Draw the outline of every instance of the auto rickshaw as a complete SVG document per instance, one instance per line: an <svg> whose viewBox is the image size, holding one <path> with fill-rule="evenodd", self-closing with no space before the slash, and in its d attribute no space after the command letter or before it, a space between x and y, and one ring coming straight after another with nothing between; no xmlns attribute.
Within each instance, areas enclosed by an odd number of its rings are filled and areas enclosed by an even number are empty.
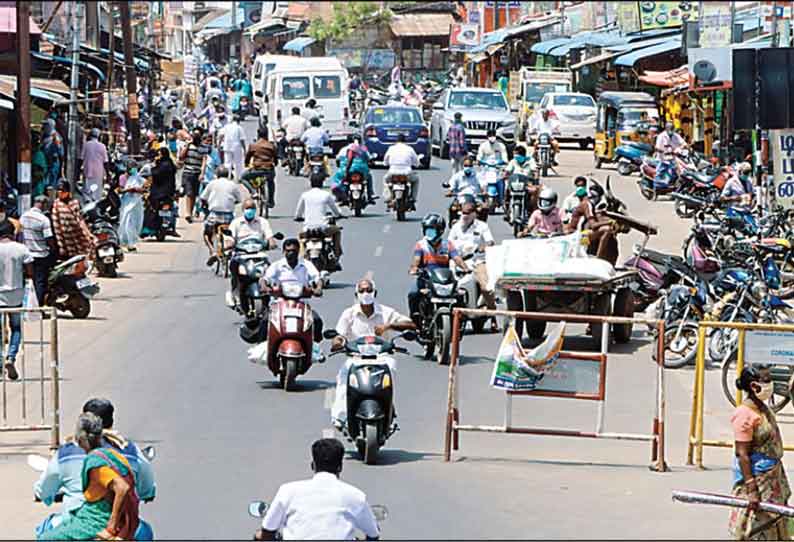
<svg viewBox="0 0 794 542"><path fill-rule="evenodd" d="M631 142L652 144L653 132L658 125L659 115L655 99L649 94L642 92L604 92L598 97L594 151L594 162L595 168L600 168L603 163L610 163L618 160L614 150L622 144L627 144Z"/></svg>

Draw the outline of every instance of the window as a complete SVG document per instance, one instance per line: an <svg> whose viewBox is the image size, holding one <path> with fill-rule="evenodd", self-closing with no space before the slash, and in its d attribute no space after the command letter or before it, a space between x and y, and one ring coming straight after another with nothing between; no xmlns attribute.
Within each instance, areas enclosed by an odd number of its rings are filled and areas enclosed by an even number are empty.
<svg viewBox="0 0 794 542"><path fill-rule="evenodd" d="M261 77L262 73L262 64L257 62L256 64L255 62L254 74L254 78L258 78Z"/></svg>
<svg viewBox="0 0 794 542"><path fill-rule="evenodd" d="M446 38L441 36L423 36L421 37L406 37L402 39L401 46L401 64L404 69L420 69L439 70L446 69L448 65L448 61L447 56L442 53L442 48L446 47Z"/></svg>
<svg viewBox="0 0 794 542"><path fill-rule="evenodd" d="M314 93L314 97L319 99L324 98L339 98L341 95L341 82L339 76L313 76Z"/></svg>
<svg viewBox="0 0 794 542"><path fill-rule="evenodd" d="M554 105L561 106L583 106L594 107L595 104L591 96L567 95L558 95L554 97Z"/></svg>
<svg viewBox="0 0 794 542"><path fill-rule="evenodd" d="M423 124L422 118L417 110L406 108L377 108L370 111L367 117L366 123L371 124Z"/></svg>
<svg viewBox="0 0 794 542"><path fill-rule="evenodd" d="M507 109L507 105L501 92L453 92L450 97L449 106L453 108L466 108L498 110L503 109Z"/></svg>
<svg viewBox="0 0 794 542"><path fill-rule="evenodd" d="M306 99L310 97L309 77L285 77L282 81L282 90L283 98L287 100L295 100Z"/></svg>

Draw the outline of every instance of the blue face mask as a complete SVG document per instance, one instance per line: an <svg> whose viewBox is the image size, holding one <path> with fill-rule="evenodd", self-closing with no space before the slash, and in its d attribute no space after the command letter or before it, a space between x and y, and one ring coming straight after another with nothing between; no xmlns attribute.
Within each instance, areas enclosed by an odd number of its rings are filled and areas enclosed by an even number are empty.
<svg viewBox="0 0 794 542"><path fill-rule="evenodd" d="M464 167L463 170L464 174L467 176L471 175L473 172L474 171L472 167Z"/></svg>
<svg viewBox="0 0 794 542"><path fill-rule="evenodd" d="M425 230L425 236L428 240L432 241L436 239L438 234L437 230L433 228L429 228Z"/></svg>
<svg viewBox="0 0 794 542"><path fill-rule="evenodd" d="M515 155L515 159L518 164L523 164L526 160L526 156L519 155Z"/></svg>
<svg viewBox="0 0 794 542"><path fill-rule="evenodd" d="M134 168L132 169L130 169L129 174L131 176L136 176L138 174L138 170Z"/></svg>
<svg viewBox="0 0 794 542"><path fill-rule="evenodd" d="M254 208L248 208L244 210L244 215L245 219L249 221L253 220L256 216L256 209Z"/></svg>

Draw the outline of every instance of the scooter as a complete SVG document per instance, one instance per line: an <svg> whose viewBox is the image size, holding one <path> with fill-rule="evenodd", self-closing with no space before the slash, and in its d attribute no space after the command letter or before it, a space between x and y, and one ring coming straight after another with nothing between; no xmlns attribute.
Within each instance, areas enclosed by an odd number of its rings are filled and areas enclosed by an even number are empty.
<svg viewBox="0 0 794 542"><path fill-rule="evenodd" d="M298 176L304 168L304 155L305 151L303 143L299 139L294 139L289 142L287 159L288 171L291 176Z"/></svg>
<svg viewBox="0 0 794 542"><path fill-rule="evenodd" d="M628 176L635 172L639 171L643 163L643 157L650 156L653 151L653 146L649 144L640 142L631 142L620 145L615 149L615 153L618 158L617 166L617 170L620 175Z"/></svg>
<svg viewBox="0 0 794 542"><path fill-rule="evenodd" d="M70 312L75 319L86 319L90 313L90 299L100 292L99 285L87 277L93 266L85 255L78 255L55 266L50 272L48 278L48 288L44 304L55 307L59 310Z"/></svg>
<svg viewBox="0 0 794 542"><path fill-rule="evenodd" d="M116 228L109 218L105 215L99 202L93 202L82 208L82 214L96 240L94 260L99 276L113 278L117 277L117 266L124 258Z"/></svg>
<svg viewBox="0 0 794 542"><path fill-rule="evenodd" d="M312 296L312 291L304 288L302 284L294 282L285 282L279 287L270 288L271 295L278 299L269 306L269 322L267 334L268 349L267 354L268 366L273 375L278 377L280 386L286 391L293 391L297 376L306 373L312 365L314 348L313 333L313 317L311 307L301 300ZM320 358L320 363L325 360Z"/></svg>
<svg viewBox="0 0 794 542"><path fill-rule="evenodd" d="M261 524L261 519L265 518L267 512L270 506L267 502L261 501L252 501L248 507L248 513L251 517L258 518ZM388 518L389 513L388 508L384 505L375 504L370 506L373 515L378 523L382 522ZM281 538L281 533L277 533L276 536L277 540Z"/></svg>
<svg viewBox="0 0 794 542"><path fill-rule="evenodd" d="M270 296L260 287L260 280L264 275L271 262L267 255L268 245L259 238L255 237L249 237L241 240L236 243L232 256L232 261L238 262L238 300L232 307L240 314L248 319L258 318L264 320L270 301ZM274 238L279 240L284 238L283 233L275 233Z"/></svg>
<svg viewBox="0 0 794 542"><path fill-rule="evenodd" d="M497 207L504 206L499 193L499 185L502 181L502 174L501 169L506 163L502 160L491 156L489 159L480 163L483 167L479 176L480 184L485 188L486 198L486 204L490 214L494 214Z"/></svg>
<svg viewBox="0 0 794 542"><path fill-rule="evenodd" d="M413 198L410 181L408 175L395 173L390 176L390 182L387 184L392 195L392 206L395 213L397 221L405 221L406 217L406 212L412 209L411 203Z"/></svg>
<svg viewBox="0 0 794 542"><path fill-rule="evenodd" d="M364 336L352 342L345 341L344 349L330 355L347 354L349 359L344 363L352 362L346 385L347 424L343 428L343 432L348 440L355 444L362 460L369 465L375 464L379 450L390 436L400 428L394 421L395 415L393 391L393 369L395 362L391 354L398 353L408 353L407 349L395 345L393 341L374 336ZM416 340L417 334L412 331L406 331L397 337L409 340ZM324 339L333 339L339 334L330 328L323 333Z"/></svg>
<svg viewBox="0 0 794 542"><path fill-rule="evenodd" d="M139 525L134 535L134 540L139 541L154 541L154 531L150 524L139 517ZM47 470L49 463L49 459L43 456L34 454L27 455L27 463L36 472L42 473ZM61 524L62 520L59 514L54 513L45 518L42 523L37 526L36 533L43 533ZM154 446L147 446L140 451L149 462L153 462L156 456L156 452ZM61 503L67 495L63 488L55 495L54 502ZM35 502L42 502L38 497L34 497ZM142 502L152 502L153 498Z"/></svg>
<svg viewBox="0 0 794 542"><path fill-rule="evenodd" d="M303 229L304 251L305 258L310 261L320 272L322 277L324 287L327 287L330 282L329 274L333 272L338 271L342 268L336 258L334 250L334 240L332 235L327 235L325 226L320 225L318 226L308 226ZM335 225L335 221L332 217L328 217L329 225Z"/></svg>

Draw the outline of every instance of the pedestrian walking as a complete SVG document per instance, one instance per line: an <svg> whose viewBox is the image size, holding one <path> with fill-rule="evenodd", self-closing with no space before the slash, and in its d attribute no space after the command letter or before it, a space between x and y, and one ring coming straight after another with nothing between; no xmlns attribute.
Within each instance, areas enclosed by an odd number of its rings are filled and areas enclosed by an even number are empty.
<svg viewBox="0 0 794 542"><path fill-rule="evenodd" d="M107 150L105 145L99 141L100 132L97 128L93 128L90 132L88 138L82 149L81 159L83 163L84 183L82 194L84 202L87 203L100 200L103 193L103 184L106 170L106 166L109 162Z"/></svg>
<svg viewBox="0 0 794 542"><path fill-rule="evenodd" d="M33 258L32 266L33 270L33 280L37 298L40 306L44 306L48 284L48 276L55 262L55 256L57 252L57 245L50 219L44 214L48 201L48 197L44 195L39 195L34 198L34 203L30 210L26 211L20 218L22 229L24 245L28 248Z"/></svg>
<svg viewBox="0 0 794 542"><path fill-rule="evenodd" d="M119 238L121 246L131 252L137 251L136 245L139 240L143 224L144 214L143 198L144 188L144 179L139 173L137 162L129 163L128 174L120 181L121 195L121 206L119 224Z"/></svg>
<svg viewBox="0 0 794 542"><path fill-rule="evenodd" d="M221 133L224 156L224 163L231 173L234 169L233 178L238 180L242 178L246 143L244 129L239 125L240 119L239 115L234 115L231 122L222 128Z"/></svg>
<svg viewBox="0 0 794 542"><path fill-rule="evenodd" d="M53 203L52 212L52 224L58 247L59 257L65 260L80 255L84 255L93 260L93 237L81 214L81 208L79 202L72 197L71 186L67 181L61 181L58 187L57 198Z"/></svg>
<svg viewBox="0 0 794 542"><path fill-rule="evenodd" d="M463 160L467 154L467 148L465 136L465 126L460 112L456 112L454 116L454 122L447 132L447 136L449 148L449 156L452 163L452 173L454 174L463 170Z"/></svg>
<svg viewBox="0 0 794 542"><path fill-rule="evenodd" d="M200 192L200 180L204 175L208 157L210 150L202 141L201 131L195 128L192 135L192 140L183 150L180 156L180 161L183 165L182 181L182 185L186 200L186 221L191 224L193 219L192 215L196 198Z"/></svg>
<svg viewBox="0 0 794 542"><path fill-rule="evenodd" d="M14 226L6 220L0 223L0 308L17 308L22 307L25 288L25 279L33 276L33 257L26 246L13 240L15 233ZM20 377L15 366L16 359L21 343L21 332L22 316L20 312L15 312L8 315L8 323L11 333L8 342L8 349L5 361L5 367L8 378L15 381ZM2 351L6 326L2 325L0 329L0 353Z"/></svg>

